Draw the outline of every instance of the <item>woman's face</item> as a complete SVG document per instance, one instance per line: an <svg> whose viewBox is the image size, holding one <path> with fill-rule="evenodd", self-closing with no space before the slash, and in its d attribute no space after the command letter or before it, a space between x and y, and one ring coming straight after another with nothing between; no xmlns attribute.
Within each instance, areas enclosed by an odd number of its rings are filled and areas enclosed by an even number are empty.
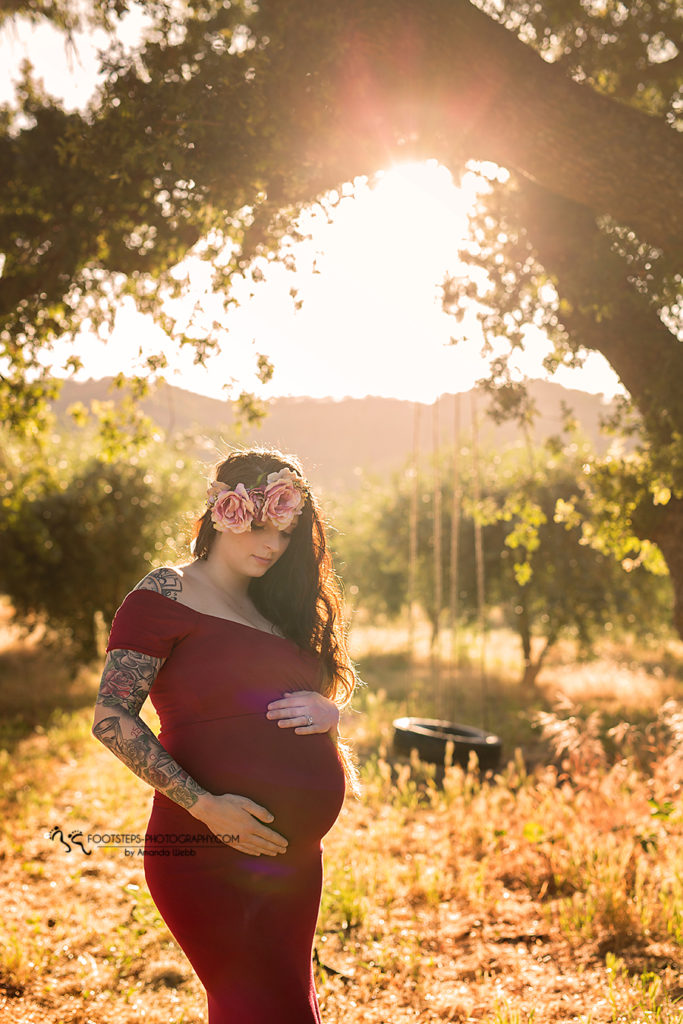
<svg viewBox="0 0 683 1024"><path fill-rule="evenodd" d="M236 533L229 531L218 533L214 545L220 550L221 556L233 570L241 575L258 578L264 575L286 551L293 533L297 526L296 521L284 530L280 530L267 518L263 524L252 523L250 529L242 533Z"/></svg>

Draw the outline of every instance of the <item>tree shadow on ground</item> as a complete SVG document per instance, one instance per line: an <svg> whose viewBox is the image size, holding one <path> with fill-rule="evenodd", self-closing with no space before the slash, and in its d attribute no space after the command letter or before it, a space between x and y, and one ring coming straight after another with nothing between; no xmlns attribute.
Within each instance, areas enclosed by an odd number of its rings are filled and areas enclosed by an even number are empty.
<svg viewBox="0 0 683 1024"><path fill-rule="evenodd" d="M45 728L56 711L76 711L94 704L97 692L98 677L95 667L80 666L69 657L69 653L53 642L30 638L9 643L0 652L0 748L12 752L20 741L31 735L40 727Z"/></svg>

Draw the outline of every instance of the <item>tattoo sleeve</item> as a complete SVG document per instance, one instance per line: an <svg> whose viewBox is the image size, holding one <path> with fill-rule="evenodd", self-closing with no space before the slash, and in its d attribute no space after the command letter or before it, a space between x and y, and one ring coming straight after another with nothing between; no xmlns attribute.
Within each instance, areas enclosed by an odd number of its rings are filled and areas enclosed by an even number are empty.
<svg viewBox="0 0 683 1024"><path fill-rule="evenodd" d="M160 593L173 600L177 600L179 595L182 591L182 579L175 569L162 567L152 571L136 585L135 590L151 590Z"/></svg>
<svg viewBox="0 0 683 1024"><path fill-rule="evenodd" d="M167 752L149 727L140 719L139 712L163 663L163 659L130 650L113 650L107 655L95 708L93 735L107 747L140 778L183 807L190 808L205 791Z"/></svg>

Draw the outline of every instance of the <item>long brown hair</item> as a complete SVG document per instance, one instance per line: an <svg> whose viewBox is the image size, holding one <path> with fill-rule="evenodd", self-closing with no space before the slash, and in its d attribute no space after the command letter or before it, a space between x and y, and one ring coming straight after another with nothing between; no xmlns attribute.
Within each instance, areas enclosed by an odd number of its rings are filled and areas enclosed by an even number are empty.
<svg viewBox="0 0 683 1024"><path fill-rule="evenodd" d="M274 565L261 577L250 580L248 594L259 612L288 638L320 659L323 677L319 691L343 710L350 702L357 678L348 650L346 630L343 618L341 584L335 572L326 540L325 527L317 501L309 486L304 507L286 550ZM215 467L213 479L234 488L240 481L248 489L254 487L263 476L287 468L304 479L302 466L296 457L273 448L253 447L234 451ZM209 508L195 523L192 551L196 559L206 559L216 538ZM339 738L337 746L349 788L357 797L359 793L358 771L348 744Z"/></svg>

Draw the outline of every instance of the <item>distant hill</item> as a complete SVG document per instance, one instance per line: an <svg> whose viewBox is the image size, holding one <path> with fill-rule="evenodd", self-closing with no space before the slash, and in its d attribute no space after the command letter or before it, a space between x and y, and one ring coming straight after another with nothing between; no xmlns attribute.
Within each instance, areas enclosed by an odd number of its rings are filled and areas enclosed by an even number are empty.
<svg viewBox="0 0 683 1024"><path fill-rule="evenodd" d="M212 444L224 450L227 444L267 443L299 455L311 480L326 488L349 487L367 472L386 473L403 465L412 451L416 406L418 410L420 450L426 453L432 449L434 406L402 400L376 397L335 399L327 398L287 397L271 400L263 425L236 434L230 403L214 399L163 383L140 406L169 435L192 431L204 441L196 450L203 460L212 460ZM565 388L555 383L538 380L530 383L530 391L540 411L532 435L537 441L560 431L563 418L561 408L563 401L573 410L583 432L600 449L606 445L599 432L599 420L609 409L600 396ZM68 406L78 401L88 405L92 399L116 399L116 394L108 391L112 378L82 382L66 381L54 409L62 421ZM478 393L475 400L479 415L479 433L483 449L499 448L523 440L519 429L512 423L497 425L485 414L489 398ZM453 442L454 396L444 395L436 403L441 439L444 446ZM461 431L464 437L471 436L471 392L459 395Z"/></svg>

